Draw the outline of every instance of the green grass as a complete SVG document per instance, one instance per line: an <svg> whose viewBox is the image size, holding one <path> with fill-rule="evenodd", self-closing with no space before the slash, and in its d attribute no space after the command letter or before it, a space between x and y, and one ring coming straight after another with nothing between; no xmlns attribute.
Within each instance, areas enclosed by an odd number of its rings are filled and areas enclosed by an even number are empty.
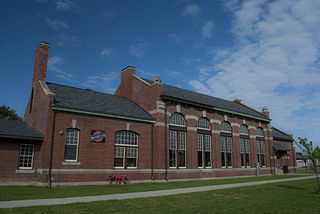
<svg viewBox="0 0 320 214"><path fill-rule="evenodd" d="M103 195L121 193L139 192L170 189L203 186L215 185L256 181L276 179L298 177L303 175L279 175L275 176L271 176L249 177L226 179L220 179L206 180L170 182L152 183L141 183L122 185L114 185L92 186L84 186L60 187L49 189L47 187L17 186L4 186L0 187L0 201L19 200L35 199L46 198L58 198L69 197L84 196Z"/></svg>
<svg viewBox="0 0 320 214"><path fill-rule="evenodd" d="M308 180L286 182L228 189L178 195L124 200L104 201L85 203L79 203L73 204L22 208L6 209L0 210L0 213L10 214L11 213L30 213L34 214L43 213L47 214L54 213L66 213L71 214L76 213L84 214L95 213L113 213L117 214L126 213L134 214L149 213L193 213L234 214L232 213L241 214L281 214L316 214L320 213L320 194L315 194L315 179L306 179Z"/></svg>
<svg viewBox="0 0 320 214"><path fill-rule="evenodd" d="M312 169L299 168L297 171L299 174L315 174L314 170ZM320 168L316 168L318 169L318 172L320 172Z"/></svg>

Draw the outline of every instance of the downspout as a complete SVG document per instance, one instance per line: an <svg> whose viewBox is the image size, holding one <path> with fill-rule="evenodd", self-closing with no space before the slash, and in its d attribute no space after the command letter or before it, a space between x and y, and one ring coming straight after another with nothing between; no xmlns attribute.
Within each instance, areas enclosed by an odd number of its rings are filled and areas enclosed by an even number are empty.
<svg viewBox="0 0 320 214"><path fill-rule="evenodd" d="M270 164L271 170L271 174L275 175L275 167L273 167L273 169L272 170L272 166L274 166L273 152L272 151L272 144L270 138L271 138L269 132L269 130L267 129L269 146L269 154Z"/></svg>
<svg viewBox="0 0 320 214"><path fill-rule="evenodd" d="M294 173L296 173L296 167L295 169L296 163L296 157L294 157L294 150L293 152L294 149L293 144L293 140L291 144L292 157L292 161L294 169Z"/></svg>
<svg viewBox="0 0 320 214"><path fill-rule="evenodd" d="M154 138L153 140L154 136L154 124L152 124L151 131L151 180L154 181L154 162L153 164L154 160L154 153L153 155L154 147Z"/></svg>
<svg viewBox="0 0 320 214"><path fill-rule="evenodd" d="M53 109L53 113L52 128L51 138L50 153L49 166L48 179L49 185L48 183L49 188L52 188L52 177L51 179L52 172L51 174L52 170L53 154L54 136L55 124L56 115L56 111L54 110Z"/></svg>
<svg viewBox="0 0 320 214"><path fill-rule="evenodd" d="M168 163L167 158L167 103L165 103L165 152L164 150L165 158L165 180L168 181L167 166L167 161Z"/></svg>

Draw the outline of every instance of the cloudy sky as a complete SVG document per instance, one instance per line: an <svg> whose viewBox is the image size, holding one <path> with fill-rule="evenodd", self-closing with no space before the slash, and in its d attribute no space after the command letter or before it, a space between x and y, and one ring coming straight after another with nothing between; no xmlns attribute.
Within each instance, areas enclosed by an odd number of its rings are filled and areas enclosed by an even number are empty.
<svg viewBox="0 0 320 214"><path fill-rule="evenodd" d="M320 0L279 0L269 1L265 0L195 1L188 0L132 1L40 0L20 1L1 1L0 14L0 91L0 105L4 104L17 110L22 117L30 94L35 50L40 41L46 41L51 44L47 76L47 81L100 91L112 94L118 86L120 79L120 70L129 65L136 67L138 76L152 80L157 74L164 83L230 100L242 99L244 103L258 110L265 106L269 108L273 125L288 133L293 133L295 137L306 137L320 145L320 28L319 20L320 14Z"/></svg>

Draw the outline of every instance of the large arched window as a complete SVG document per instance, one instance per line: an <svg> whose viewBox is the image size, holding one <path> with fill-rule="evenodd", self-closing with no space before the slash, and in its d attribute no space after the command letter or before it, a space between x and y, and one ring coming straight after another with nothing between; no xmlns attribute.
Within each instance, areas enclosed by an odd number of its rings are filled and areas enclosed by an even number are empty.
<svg viewBox="0 0 320 214"><path fill-rule="evenodd" d="M222 167L231 168L233 163L232 160L232 141L231 128L228 122L224 121L223 121L220 126L220 135L221 153L221 163Z"/></svg>
<svg viewBox="0 0 320 214"><path fill-rule="evenodd" d="M264 141L263 130L261 128L257 128L256 131L256 138L257 154L257 158L260 165L261 167L266 166L265 155L265 145Z"/></svg>
<svg viewBox="0 0 320 214"><path fill-rule="evenodd" d="M197 135L198 155L198 167L201 168L206 168L211 167L211 139L210 124L208 119L203 117L202 117L198 120L197 127L198 131Z"/></svg>
<svg viewBox="0 0 320 214"><path fill-rule="evenodd" d="M131 131L119 131L115 133L114 160L114 167L121 168L136 168L138 163L138 135L135 133Z"/></svg>
<svg viewBox="0 0 320 214"><path fill-rule="evenodd" d="M78 159L78 151L79 139L79 135L80 131L77 129L67 129L66 132L65 148L64 155L64 161L69 161L76 162Z"/></svg>
<svg viewBox="0 0 320 214"><path fill-rule="evenodd" d="M240 144L241 162L241 166L244 167L250 167L250 147L248 129L245 125L241 125L240 128Z"/></svg>
<svg viewBox="0 0 320 214"><path fill-rule="evenodd" d="M186 166L186 132L185 121L182 115L178 113L173 113L170 118L169 122L170 126L169 135L169 166L172 168L185 168Z"/></svg>
<svg viewBox="0 0 320 214"><path fill-rule="evenodd" d="M178 113L175 113L171 115L169 123L170 123L170 125L185 126L185 121L182 115Z"/></svg>

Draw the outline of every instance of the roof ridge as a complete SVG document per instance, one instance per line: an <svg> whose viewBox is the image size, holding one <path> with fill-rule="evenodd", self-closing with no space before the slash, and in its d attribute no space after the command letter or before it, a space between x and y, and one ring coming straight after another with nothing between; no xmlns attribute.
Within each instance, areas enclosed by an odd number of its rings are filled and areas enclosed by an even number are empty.
<svg viewBox="0 0 320 214"><path fill-rule="evenodd" d="M285 132L280 130L281 129L275 128L273 125L272 128L285 135L290 138L291 138L293 137L289 136L290 135Z"/></svg>
<svg viewBox="0 0 320 214"><path fill-rule="evenodd" d="M248 106L245 104L232 101L233 102L241 105L254 111L258 113L262 116L266 118L267 118L267 117L257 110L249 106Z"/></svg>

